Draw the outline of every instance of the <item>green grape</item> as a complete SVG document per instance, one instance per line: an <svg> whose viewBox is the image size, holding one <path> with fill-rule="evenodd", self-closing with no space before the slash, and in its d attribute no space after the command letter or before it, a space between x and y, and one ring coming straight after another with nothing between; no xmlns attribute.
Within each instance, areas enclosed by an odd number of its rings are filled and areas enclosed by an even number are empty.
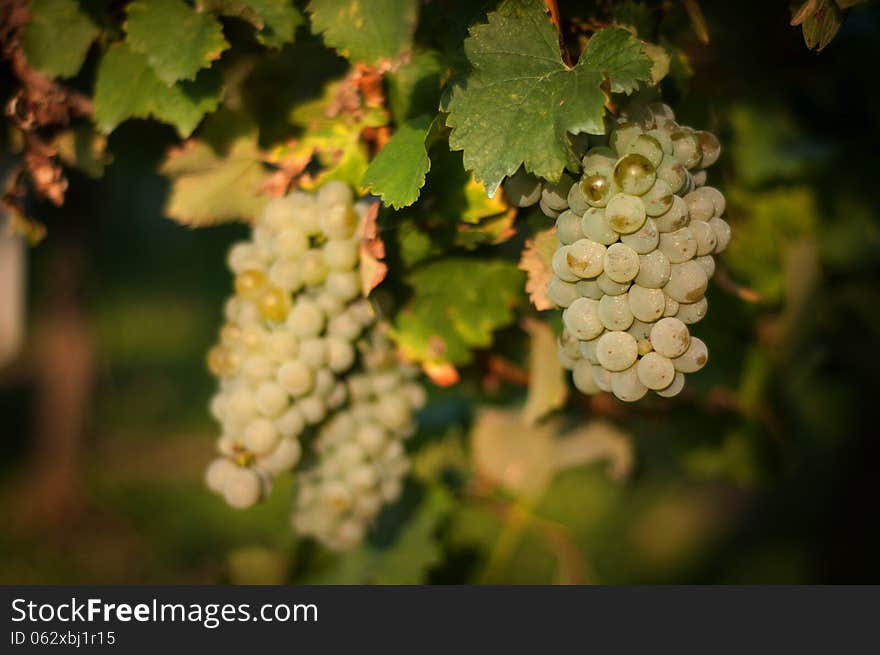
<svg viewBox="0 0 880 655"><path fill-rule="evenodd" d="M600 390L607 392L611 392L612 390L611 377L612 373L600 365L593 365L592 370L593 378L596 385Z"/></svg>
<svg viewBox="0 0 880 655"><path fill-rule="evenodd" d="M665 307L663 315L665 317L674 317L678 313L680 305L677 301L673 299L664 293L665 299Z"/></svg>
<svg viewBox="0 0 880 655"><path fill-rule="evenodd" d="M354 348L348 339L330 336L326 338L327 348L327 364L332 372L337 373L341 373L349 369L354 363L356 354Z"/></svg>
<svg viewBox="0 0 880 655"><path fill-rule="evenodd" d="M355 268L358 263L360 242L356 239L348 240L332 240L327 242L323 248L323 252L324 262L331 271L349 271Z"/></svg>
<svg viewBox="0 0 880 655"><path fill-rule="evenodd" d="M701 152L701 159L700 166L705 168L714 164L719 158L721 151L721 145L717 138L712 133L705 131L697 131L693 134L697 137Z"/></svg>
<svg viewBox="0 0 880 655"><path fill-rule="evenodd" d="M630 234L621 235L620 239L623 244L628 246L641 255L650 253L656 249L659 242L659 233L653 220L648 218L639 230Z"/></svg>
<svg viewBox="0 0 880 655"><path fill-rule="evenodd" d="M667 257L658 249L644 255L639 255L639 271L635 279L635 283L643 287L650 288L662 288L668 282L671 272L671 265Z"/></svg>
<svg viewBox="0 0 880 655"><path fill-rule="evenodd" d="M317 285L322 284L325 280L329 271L324 259L322 252L319 250L309 250L300 257L299 262L299 266L301 277L304 283L308 285Z"/></svg>
<svg viewBox="0 0 880 655"><path fill-rule="evenodd" d="M694 190L683 197L688 207L689 215L691 221L709 221L715 214L715 207L711 192L706 194L705 187Z"/></svg>
<svg viewBox="0 0 880 655"><path fill-rule="evenodd" d="M711 255L706 255L702 256L696 257L694 261L701 265L705 272L708 278L712 278L715 272L716 268L716 263L714 257Z"/></svg>
<svg viewBox="0 0 880 655"><path fill-rule="evenodd" d="M669 186L673 193L680 193L687 181L688 176L687 171L683 165L677 161L671 158L665 158L656 171L657 178L666 182Z"/></svg>
<svg viewBox="0 0 880 655"><path fill-rule="evenodd" d="M647 217L644 205L639 197L623 193L618 193L610 199L605 209L604 217L609 226L618 233L625 234L634 232L641 228Z"/></svg>
<svg viewBox="0 0 880 655"><path fill-rule="evenodd" d="M589 206L601 208L606 206L612 194L614 185L611 177L598 173L593 173L584 176L573 188L577 188L580 194Z"/></svg>
<svg viewBox="0 0 880 655"><path fill-rule="evenodd" d="M622 371L611 373L611 385L612 391L617 398L626 402L634 402L642 398L647 392L647 388L641 381L637 375L637 366L633 365Z"/></svg>
<svg viewBox="0 0 880 655"><path fill-rule="evenodd" d="M301 434L305 428L305 421L300 411L295 407L291 407L275 421L275 426L281 436L285 438L290 438L295 437Z"/></svg>
<svg viewBox="0 0 880 655"><path fill-rule="evenodd" d="M709 198L713 205L714 211L713 216L717 217L721 217L724 213L726 209L726 201L724 196L718 189L709 186L701 187L701 193Z"/></svg>
<svg viewBox="0 0 880 655"><path fill-rule="evenodd" d="M675 116L673 111L667 104L660 102L649 103L648 108L654 116L655 122L658 126L675 121Z"/></svg>
<svg viewBox="0 0 880 655"><path fill-rule="evenodd" d="M260 498L262 494L262 483L257 473L250 469L237 467L227 472L223 479L223 495L227 503L232 507L238 509L243 509L253 506Z"/></svg>
<svg viewBox="0 0 880 655"><path fill-rule="evenodd" d="M568 206L571 211L580 216L582 216L591 206L586 195L582 189L580 180L577 183L573 184L567 197Z"/></svg>
<svg viewBox="0 0 880 655"><path fill-rule="evenodd" d="M654 219L658 230L661 233L673 232L686 226L689 220L687 205L681 197L677 196L673 196L673 203L669 210Z"/></svg>
<svg viewBox="0 0 880 655"><path fill-rule="evenodd" d="M286 323L290 331L296 336L300 338L314 337L320 334L324 326L325 318L324 314L320 307L314 300L304 297L299 297L288 315Z"/></svg>
<svg viewBox="0 0 880 655"><path fill-rule="evenodd" d="M599 302L597 313L600 321L606 329L614 331L623 331L629 328L633 322L634 318L633 313L631 312L628 300L628 293L615 296L603 296Z"/></svg>
<svg viewBox="0 0 880 655"><path fill-rule="evenodd" d="M575 242L584 237L581 227L582 218L570 210L566 210L559 215L556 222L556 232L560 242L567 245Z"/></svg>
<svg viewBox="0 0 880 655"><path fill-rule="evenodd" d="M353 300L361 294L361 282L359 274L354 271L332 271L327 275L326 282L326 291L332 297L342 302L346 303Z"/></svg>
<svg viewBox="0 0 880 655"><path fill-rule="evenodd" d="M695 303L704 296L708 285L708 278L704 269L696 261L689 261L678 264L673 264L671 268L670 279L664 287L664 292L669 296L680 303Z"/></svg>
<svg viewBox="0 0 880 655"><path fill-rule="evenodd" d="M671 360L656 352L649 352L639 359L636 368L637 374L641 383L649 389L654 390L661 390L670 386L674 380L675 374L675 369Z"/></svg>
<svg viewBox="0 0 880 655"><path fill-rule="evenodd" d="M716 236L716 247L714 251L716 254L724 252L728 246L731 238L731 230L729 224L721 218L716 217L708 221Z"/></svg>
<svg viewBox="0 0 880 655"><path fill-rule="evenodd" d="M616 243L606 249L603 260L604 271L611 280L620 283L627 283L634 279L637 275L639 270L640 262L638 253L630 247L621 243Z"/></svg>
<svg viewBox="0 0 880 655"><path fill-rule="evenodd" d="M569 246L566 255L567 268L579 278L595 278L603 272L603 260L606 254L606 247L589 239L583 238Z"/></svg>
<svg viewBox="0 0 880 655"><path fill-rule="evenodd" d="M598 301L586 298L579 298L563 311L563 323L570 333L577 338L583 340L590 340L596 338L604 329L598 315Z"/></svg>
<svg viewBox="0 0 880 655"><path fill-rule="evenodd" d="M596 383L593 376L593 366L588 360L579 360L572 371L572 379L576 388L583 393L590 395L596 394L601 390Z"/></svg>
<svg viewBox="0 0 880 655"><path fill-rule="evenodd" d="M707 313L708 303L705 296L692 303L679 303L679 308L675 315L679 320L688 325L696 323L703 319Z"/></svg>
<svg viewBox="0 0 880 655"><path fill-rule="evenodd" d="M653 349L660 354L671 359L683 355L689 345L690 335L687 326L677 318L663 318L653 325L650 335L650 339Z"/></svg>
<svg viewBox="0 0 880 655"><path fill-rule="evenodd" d="M603 272L596 280L597 285L604 294L611 295L619 295L625 293L629 288L629 282L620 283L613 280L608 276L606 272Z"/></svg>
<svg viewBox="0 0 880 655"><path fill-rule="evenodd" d="M693 234L696 241L696 256L700 257L711 254L715 249L717 245L717 238L713 229L708 223L701 220L694 220L692 219L688 227Z"/></svg>
<svg viewBox="0 0 880 655"><path fill-rule="evenodd" d="M205 472L205 482L207 487L216 493L222 493L224 488L224 482L227 476L238 468L233 462L225 458L217 458L210 463Z"/></svg>
<svg viewBox="0 0 880 655"><path fill-rule="evenodd" d="M575 284L562 281L554 275L548 284L547 290L547 294L550 300L559 307L567 307L576 299L582 295Z"/></svg>
<svg viewBox="0 0 880 655"><path fill-rule="evenodd" d="M527 207L533 205L541 199L542 185L541 180L527 173L522 165L518 170L503 183L503 187L505 195L510 202L519 207Z"/></svg>
<svg viewBox="0 0 880 655"><path fill-rule="evenodd" d="M568 254L571 246L564 245L557 249L552 258L551 263L551 267L555 275L562 280L568 282L576 282L581 278L570 269L568 261Z"/></svg>
<svg viewBox="0 0 880 655"><path fill-rule="evenodd" d="M646 214L650 217L657 217L662 215L669 211L672 207L674 202L674 195L670 187L667 182L661 179L657 179L652 187L641 198L645 208Z"/></svg>
<svg viewBox="0 0 880 655"><path fill-rule="evenodd" d="M650 334L653 324L651 323L644 322L638 319L635 319L627 332L638 342L648 338Z"/></svg>
<svg viewBox="0 0 880 655"><path fill-rule="evenodd" d="M630 310L633 316L643 322L648 323L658 320L662 317L665 307L666 301L666 297L663 291L657 288L647 288L633 283L627 295Z"/></svg>
<svg viewBox="0 0 880 655"><path fill-rule="evenodd" d="M314 382L314 374L312 369L304 362L298 359L284 363L277 371L277 381L288 393L295 397L303 396L312 389Z"/></svg>
<svg viewBox="0 0 880 655"><path fill-rule="evenodd" d="M695 168L700 164L702 157L702 151L699 140L692 134L682 130L672 134L673 150L673 155L677 161L688 169Z"/></svg>
<svg viewBox="0 0 880 655"><path fill-rule="evenodd" d="M583 341L584 340L578 341L578 346L581 358L587 360L594 365L600 364L596 355L596 346L598 342L598 338L593 340Z"/></svg>
<svg viewBox="0 0 880 655"><path fill-rule="evenodd" d="M596 355L601 365L608 370L614 372L625 370L634 364L638 356L638 349L636 341L629 333L621 331L609 331L601 335L596 346Z"/></svg>
<svg viewBox="0 0 880 655"><path fill-rule="evenodd" d="M696 337L691 337L687 350L681 355L671 361L676 371L683 373L693 373L702 369L708 361L708 350L704 342Z"/></svg>
<svg viewBox="0 0 880 655"><path fill-rule="evenodd" d="M676 372L673 382L665 389L656 391L657 394L663 397L673 397L679 394L685 386L685 378L683 374L679 372Z"/></svg>
<svg viewBox="0 0 880 655"><path fill-rule="evenodd" d="M577 295L596 300L601 299L603 292L598 283L597 280L581 280L575 284Z"/></svg>
<svg viewBox="0 0 880 655"><path fill-rule="evenodd" d="M646 135L654 138L661 148L662 154L665 156L671 156L673 153L673 147L670 133L666 130L659 127L656 127L646 132ZM662 162L662 158L660 162L655 163L655 167L659 167Z"/></svg>
<svg viewBox="0 0 880 655"><path fill-rule="evenodd" d="M288 404L288 395L282 386L272 381L265 381L258 386L254 395L256 404L261 414L268 417L273 417L278 415L286 409Z"/></svg>
<svg viewBox="0 0 880 655"><path fill-rule="evenodd" d="M634 139L628 146L626 150L626 154L636 154L648 160L654 168L660 165L664 156L664 150L659 140L650 134L641 134Z"/></svg>
<svg viewBox="0 0 880 655"><path fill-rule="evenodd" d="M243 442L245 447L251 452L258 455L269 453L274 448L278 441L279 437L278 433L272 421L266 418L261 417L253 420L246 427L243 434Z"/></svg>
<svg viewBox="0 0 880 655"><path fill-rule="evenodd" d="M542 191L542 200L544 204L552 210L560 212L568 208L567 197L574 180L568 175L563 173L558 183L546 183Z"/></svg>
<svg viewBox="0 0 880 655"><path fill-rule="evenodd" d="M609 138L609 145L618 153L626 152L627 148L631 142L644 132L638 125L627 122L623 122L616 125Z"/></svg>
<svg viewBox="0 0 880 655"><path fill-rule="evenodd" d="M350 206L353 201L353 196L352 191L347 183L337 180L332 180L323 184L317 191L315 198L318 204L324 207L345 206Z"/></svg>
<svg viewBox="0 0 880 655"><path fill-rule="evenodd" d="M614 182L624 193L639 196L647 192L653 185L656 179L656 169L649 159L639 154L628 154L621 158L617 163L614 169Z"/></svg>
<svg viewBox="0 0 880 655"><path fill-rule="evenodd" d="M607 246L616 242L619 238L618 233L611 229L604 217L604 210L597 208L590 208L584 214L581 223L581 230L585 237L599 243Z"/></svg>
<svg viewBox="0 0 880 655"><path fill-rule="evenodd" d="M542 196L541 200L539 202L539 207L544 214L548 217L554 219L558 217L561 212L553 209L547 204Z"/></svg>
<svg viewBox="0 0 880 655"><path fill-rule="evenodd" d="M299 227L293 226L285 229L278 233L272 244L272 248L276 257L284 259L295 259L300 257L309 250L309 238Z"/></svg>
<svg viewBox="0 0 880 655"><path fill-rule="evenodd" d="M697 242L693 233L689 227L684 227L672 232L667 232L660 235L659 242L659 249L673 265L691 260L697 254Z"/></svg>

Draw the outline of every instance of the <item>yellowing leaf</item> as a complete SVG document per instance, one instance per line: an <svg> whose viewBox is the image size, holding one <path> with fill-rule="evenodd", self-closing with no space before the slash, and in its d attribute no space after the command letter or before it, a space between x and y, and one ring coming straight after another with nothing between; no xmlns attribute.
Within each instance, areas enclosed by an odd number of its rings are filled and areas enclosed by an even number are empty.
<svg viewBox="0 0 880 655"><path fill-rule="evenodd" d="M530 337L529 380L528 394L523 409L523 419L528 425L533 425L549 413L563 406L568 396L569 388L566 374L557 355L558 346L556 336L548 324L537 320L527 320L524 326Z"/></svg>

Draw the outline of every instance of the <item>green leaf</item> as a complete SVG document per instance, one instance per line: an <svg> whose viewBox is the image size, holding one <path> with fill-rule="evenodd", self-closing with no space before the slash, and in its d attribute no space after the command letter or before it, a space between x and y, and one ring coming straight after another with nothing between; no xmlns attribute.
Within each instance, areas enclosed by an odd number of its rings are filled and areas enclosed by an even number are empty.
<svg viewBox="0 0 880 655"><path fill-rule="evenodd" d="M257 40L262 44L270 48L278 48L294 41L296 29L304 22L304 18L290 0L204 0L197 5L208 11L228 16L239 18L251 24L257 31Z"/></svg>
<svg viewBox="0 0 880 655"><path fill-rule="evenodd" d="M475 26L465 43L465 51L474 70L454 90L448 105L450 113L446 122L452 129L450 144L453 149L464 151L464 163L493 195L503 179L524 163L528 171L555 182L566 167L577 168L578 160L569 142L569 134L604 132L604 110L605 94L601 87L607 75L614 91L632 92L640 81L650 80L652 63L638 40L625 30L614 28L599 31L592 38L576 66L569 68L563 62L557 43L557 36L541 0L506 0L497 11L488 15L488 23Z"/></svg>
<svg viewBox="0 0 880 655"><path fill-rule="evenodd" d="M449 258L429 264L415 271L406 280L414 291L412 302L398 314L393 332L401 349L413 359L435 363L450 362L454 364L466 364L472 359L471 348L488 346L492 344L494 330L510 324L513 319L512 308L519 298L522 289L523 277L514 264L499 260Z"/></svg>
<svg viewBox="0 0 880 655"><path fill-rule="evenodd" d="M333 568L306 580L310 584L419 584L425 582L430 569L443 561L443 552L437 537L438 529L453 508L453 501L446 489L434 484L403 525L393 542L382 547L368 544L339 558Z"/></svg>
<svg viewBox="0 0 880 655"><path fill-rule="evenodd" d="M385 77L388 85L388 105L395 120L398 124L417 116L435 112L438 106L444 67L439 53L429 50L415 52L408 63L400 65L396 70L388 72Z"/></svg>
<svg viewBox="0 0 880 655"><path fill-rule="evenodd" d="M206 141L194 140L171 152L159 171L172 179L171 193L165 207L166 214L179 223L194 227L209 225L239 219L252 219L261 212L267 198L258 192L266 178L258 145L258 136L255 126L244 132L237 115L219 111L212 119L213 123L223 123L217 131L226 126L236 131L236 137L221 151ZM209 122L205 130L210 139L211 126Z"/></svg>
<svg viewBox="0 0 880 655"><path fill-rule="evenodd" d="M218 106L222 92L221 79L215 70L203 71L195 81L182 83L169 87L158 78L143 55L133 52L125 42L110 46L98 67L94 98L95 102L95 122L102 131L109 133L122 122L130 118L145 118L152 117L175 126L181 137L189 136L207 112L213 111Z"/></svg>
<svg viewBox="0 0 880 655"><path fill-rule="evenodd" d="M53 77L72 77L80 70L91 44L99 33L99 29L89 17L81 11L77 0L32 0L30 4L31 19L24 28L22 35L22 45L29 65Z"/></svg>
<svg viewBox="0 0 880 655"><path fill-rule="evenodd" d="M214 17L196 10L181 0L136 0L128 5L125 28L131 49L144 55L160 79L169 86L182 79L193 80L200 70L211 65L229 45L223 35L221 24Z"/></svg>
<svg viewBox="0 0 880 655"><path fill-rule="evenodd" d="M311 0L307 9L311 16L313 32L322 34L326 44L350 60L376 64L382 60L393 58L411 47L413 33L417 22L418 0L371 0L367 2L360 0Z"/></svg>
<svg viewBox="0 0 880 655"><path fill-rule="evenodd" d="M362 185L381 197L385 205L398 209L412 204L418 199L420 190L424 184L426 175L430 169L431 163L427 153L426 140L432 124L432 118L426 115L406 122L402 125L374 159L364 174Z"/></svg>

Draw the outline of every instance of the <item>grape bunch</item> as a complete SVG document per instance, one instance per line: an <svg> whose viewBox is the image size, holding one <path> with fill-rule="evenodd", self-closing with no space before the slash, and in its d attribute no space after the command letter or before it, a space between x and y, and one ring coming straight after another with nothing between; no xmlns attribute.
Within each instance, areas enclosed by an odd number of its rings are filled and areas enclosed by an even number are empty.
<svg viewBox="0 0 880 655"><path fill-rule="evenodd" d="M344 183L328 182L315 194L297 192L270 201L252 230L251 239L231 246L227 262L234 275L234 294L225 305L225 322L220 330L219 342L208 354L208 367L219 379L219 388L209 408L222 427L218 445L220 456L209 465L206 475L207 485L235 508L248 508L268 493L272 478L298 464L304 448L301 439L308 427L318 425L347 402L348 392L343 376L357 361L356 341L375 320L372 308L362 296L358 265L364 207L353 203L351 190Z"/></svg>
<svg viewBox="0 0 880 655"><path fill-rule="evenodd" d="M422 407L425 401L425 389L415 381L418 372L416 368L398 362L391 344L378 323L361 345L361 369L347 377L349 404L321 427L313 447L319 456L317 464L300 475L300 486L291 518L294 530L314 537L331 549L348 549L361 542L369 526L384 504L392 502L400 496L402 479L410 468L402 442L415 432L414 411Z"/></svg>
<svg viewBox="0 0 880 655"><path fill-rule="evenodd" d="M678 124L670 107L657 103L623 112L602 144L588 149L582 160L582 175L577 181L565 175L557 184L542 184L521 170L506 182L505 192L520 207L539 202L543 212L556 220L556 231L560 244L552 259L553 274L547 289L550 301L563 308L563 328L559 343L559 357L564 366L572 371L574 385L585 394L609 391L625 402L640 400L650 389L664 397L676 396L684 388L686 374L701 370L709 356L705 342L691 335L688 326L699 322L707 313L706 288L715 271L714 255L723 251L730 241L730 227L724 219L725 199L721 192L706 184L706 169L719 158L721 147L715 135Z"/></svg>

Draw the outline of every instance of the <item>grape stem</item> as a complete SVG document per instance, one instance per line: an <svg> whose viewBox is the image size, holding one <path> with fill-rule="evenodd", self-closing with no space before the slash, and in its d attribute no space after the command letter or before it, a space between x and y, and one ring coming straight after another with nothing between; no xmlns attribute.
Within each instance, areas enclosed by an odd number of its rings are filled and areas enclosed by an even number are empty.
<svg viewBox="0 0 880 655"><path fill-rule="evenodd" d="M557 31L559 47L565 64L570 67L573 65L570 54L565 46L562 31L561 22L557 0L545 0L545 3L550 14L550 19Z"/></svg>
<svg viewBox="0 0 880 655"><path fill-rule="evenodd" d="M728 271L720 266L715 275L714 279L718 287L725 291L734 295L743 301L755 304L759 304L764 302L763 297L755 290L740 284L733 280Z"/></svg>

